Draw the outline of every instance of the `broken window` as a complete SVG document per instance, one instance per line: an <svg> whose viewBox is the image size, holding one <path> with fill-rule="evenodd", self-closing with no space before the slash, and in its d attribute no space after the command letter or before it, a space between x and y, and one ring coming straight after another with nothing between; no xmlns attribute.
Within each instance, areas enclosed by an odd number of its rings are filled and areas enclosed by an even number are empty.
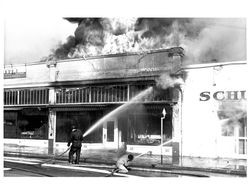
<svg viewBox="0 0 250 195"><path fill-rule="evenodd" d="M27 108L17 111L5 111L4 114L4 138L8 138L27 139L48 139L48 113L46 109L28 108Z"/></svg>
<svg viewBox="0 0 250 195"><path fill-rule="evenodd" d="M69 138L72 129L72 125L76 125L78 129L79 129L84 133L98 120L100 119L102 115L102 111L98 110L99 111L64 111L63 112L59 111L57 112L56 121L56 142L67 142ZM84 138L83 143L102 143L102 125L93 130L90 134L85 137Z"/></svg>
<svg viewBox="0 0 250 195"><path fill-rule="evenodd" d="M128 144L139 145L160 145L161 141L161 113L162 109L158 109L152 108L148 109L143 105L136 105L136 109L130 110L127 114L127 118L124 113L124 115L120 117L118 125L119 128L122 133L122 141L126 141ZM163 122L163 143L171 139L172 139L172 122L171 109L169 109L166 118ZM123 124L127 123L125 130L122 125L119 125L119 123Z"/></svg>

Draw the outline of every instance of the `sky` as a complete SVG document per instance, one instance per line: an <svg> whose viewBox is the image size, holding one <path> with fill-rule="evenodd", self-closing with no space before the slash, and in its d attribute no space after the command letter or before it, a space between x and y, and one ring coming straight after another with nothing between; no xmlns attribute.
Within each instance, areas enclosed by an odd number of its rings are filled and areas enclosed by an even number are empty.
<svg viewBox="0 0 250 195"><path fill-rule="evenodd" d="M20 1L8 0L3 11L4 19L3 25L4 29L4 42L3 51L4 64L15 64L39 61L50 54L50 49L55 49L58 43L65 43L67 37L73 35L77 27L77 24L72 24L62 18L67 16L74 17L132 17L192 17L248 17L247 12L248 14L247 6L230 1L224 1L220 2L213 0L202 2L194 0L184 1L180 3L171 1L167 3L163 0L156 0L153 4L152 2L142 4L139 2L137 3L132 0L126 1L126 4L118 5L113 0L103 1L99 1L93 0L89 3L81 1L81 3L62 3L56 0L52 2L48 3L48 1L27 1L29 0ZM170 8L179 8L177 9L168 9ZM119 9L113 7L115 6Z"/></svg>
<svg viewBox="0 0 250 195"><path fill-rule="evenodd" d="M50 50L56 47L59 42L64 42L69 35L73 35L77 25L69 22L60 17L43 18L41 17L27 18L23 17L19 19L17 18L6 18L4 22L5 31L4 32L4 62L6 65L11 64L15 64L31 62L39 61L43 57L47 56L50 52Z"/></svg>

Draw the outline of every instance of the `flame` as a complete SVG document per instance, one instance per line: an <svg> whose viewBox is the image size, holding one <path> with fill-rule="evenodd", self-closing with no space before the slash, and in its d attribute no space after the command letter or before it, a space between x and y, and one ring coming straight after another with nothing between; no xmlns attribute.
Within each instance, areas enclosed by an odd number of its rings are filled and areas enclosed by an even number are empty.
<svg viewBox="0 0 250 195"><path fill-rule="evenodd" d="M65 18L71 22L77 22L78 26L75 32L75 36L70 36L65 44L59 44L57 49L53 50L49 58L59 59L83 57L88 56L111 54L130 52L141 52L158 49L164 49L178 46L183 47L186 52L185 63L196 63L216 61L246 60L246 20L241 18L220 19L216 18L205 19L193 18Z"/></svg>

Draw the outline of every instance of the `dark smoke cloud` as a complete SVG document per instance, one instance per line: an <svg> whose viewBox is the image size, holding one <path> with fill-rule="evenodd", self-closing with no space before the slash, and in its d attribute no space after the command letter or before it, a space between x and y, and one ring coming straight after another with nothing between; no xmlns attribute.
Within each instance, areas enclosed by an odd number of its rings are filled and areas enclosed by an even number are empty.
<svg viewBox="0 0 250 195"><path fill-rule="evenodd" d="M66 59L68 55L73 49L76 45L76 40L74 36L70 36L66 39L68 40L64 43L63 44L61 43L58 44L57 49L53 49L51 50L52 52L53 53L49 55L49 56L42 59L40 60L43 61L49 60L62 59Z"/></svg>
<svg viewBox="0 0 250 195"><path fill-rule="evenodd" d="M49 58L60 59L82 57L96 55L130 52L143 52L147 50L169 48L177 46L183 47L185 51L184 63L198 63L218 61L246 60L246 40L245 19L225 19L187 18L102 18L65 18L70 22L78 23L78 27L75 31L74 36L70 36L65 44L59 44L58 48L53 51Z"/></svg>
<svg viewBox="0 0 250 195"><path fill-rule="evenodd" d="M75 45L76 44L76 40L75 37L71 36L70 35L67 39L67 42L63 44L62 44L58 47L59 48L55 50L54 53L59 59L62 58L64 58L66 55L67 57L67 55Z"/></svg>
<svg viewBox="0 0 250 195"><path fill-rule="evenodd" d="M89 44L97 46L103 46L104 40L104 30L102 25L100 22L101 19L95 18L91 18L93 19L86 18L88 19L84 19L80 22L78 27L75 32L75 38L78 44L82 44L84 45Z"/></svg>

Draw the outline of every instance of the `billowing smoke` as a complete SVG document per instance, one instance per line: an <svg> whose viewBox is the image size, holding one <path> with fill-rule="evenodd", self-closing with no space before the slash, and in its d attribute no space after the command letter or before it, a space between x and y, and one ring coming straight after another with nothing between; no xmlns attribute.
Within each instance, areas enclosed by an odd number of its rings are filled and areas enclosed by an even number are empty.
<svg viewBox="0 0 250 195"><path fill-rule="evenodd" d="M246 60L246 23L245 19L228 19L172 18L65 18L70 22L78 23L78 26L73 36L68 37L67 43L59 44L57 49L53 50L51 55L46 59L60 59L73 58L97 55L111 54L131 52L142 52L155 49L164 49L179 46L184 48L185 54L184 63L196 63L220 61Z"/></svg>
<svg viewBox="0 0 250 195"><path fill-rule="evenodd" d="M184 84L184 82L182 78L174 76L169 75L168 73L165 73L163 74L156 80L157 84L156 82L157 87L161 88L162 89L166 89L172 87L177 87L183 84Z"/></svg>
<svg viewBox="0 0 250 195"><path fill-rule="evenodd" d="M220 104L219 109L217 113L221 123L222 131L222 135L230 135L230 136L234 135L235 132L233 131L238 130L243 131L244 125L246 125L247 115L247 109L246 100L242 100L240 101L234 101L236 102L228 101L222 101Z"/></svg>
<svg viewBox="0 0 250 195"><path fill-rule="evenodd" d="M221 120L238 120L238 119L246 117L247 110L246 100L241 100L239 101L234 101L236 102L228 101L222 101L219 107L218 115Z"/></svg>
<svg viewBox="0 0 250 195"><path fill-rule="evenodd" d="M229 61L242 60L246 60L246 23L245 19L197 19L192 21L194 29L198 25L202 25L202 30L192 39L188 38L186 39L182 39L182 47L185 49L187 58L186 59L186 63L191 63L214 62Z"/></svg>

